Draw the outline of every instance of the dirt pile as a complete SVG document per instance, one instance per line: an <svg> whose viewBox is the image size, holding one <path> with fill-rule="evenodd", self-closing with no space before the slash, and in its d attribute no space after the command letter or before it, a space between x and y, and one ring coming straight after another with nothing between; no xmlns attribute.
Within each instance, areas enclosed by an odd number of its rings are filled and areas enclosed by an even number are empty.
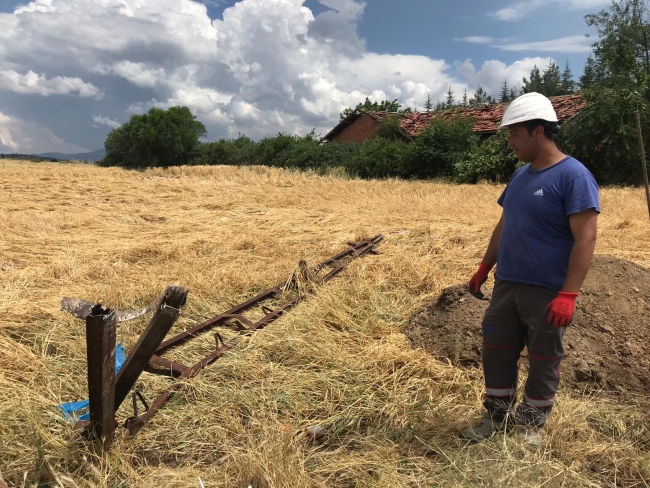
<svg viewBox="0 0 650 488"><path fill-rule="evenodd" d="M598 390L625 400L635 398L645 403L650 402L650 270L624 260L609 256L596 256L581 292L573 322L567 331L564 341L566 356L562 364L562 384L585 390ZM463 284L444 290L437 302L416 313L404 330L414 347L422 347L436 357L462 367L481 367L481 322L489 301L476 299L467 292ZM527 364L527 353L524 349L520 363L524 371Z"/></svg>

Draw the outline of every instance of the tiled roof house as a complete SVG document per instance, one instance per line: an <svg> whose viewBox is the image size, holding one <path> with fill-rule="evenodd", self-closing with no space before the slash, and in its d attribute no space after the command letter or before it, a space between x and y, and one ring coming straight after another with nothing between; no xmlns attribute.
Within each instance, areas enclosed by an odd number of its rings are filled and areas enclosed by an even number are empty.
<svg viewBox="0 0 650 488"><path fill-rule="evenodd" d="M407 141L418 135L429 123L434 118L443 118L450 120L458 115L472 117L474 124L474 131L482 136L482 138L487 138L495 133L508 104L485 105L477 107L459 108L433 112L400 113L402 133ZM332 142L354 142L361 143L370 137L374 131L380 124L382 119L387 113L383 112L372 112L363 110L354 112L342 121L321 139L321 143ZM560 123L564 123L576 115L586 104L579 94L550 97Z"/></svg>

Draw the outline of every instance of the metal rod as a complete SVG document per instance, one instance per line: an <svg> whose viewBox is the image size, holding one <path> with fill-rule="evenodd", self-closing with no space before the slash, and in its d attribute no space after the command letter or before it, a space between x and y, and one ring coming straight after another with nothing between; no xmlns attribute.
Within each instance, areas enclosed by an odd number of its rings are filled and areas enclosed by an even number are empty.
<svg viewBox="0 0 650 488"><path fill-rule="evenodd" d="M641 127L640 116L639 111L636 111L635 114L639 143L641 161L642 165L642 169L646 194L649 215L650 217L650 187L647 170L646 163L644 146Z"/></svg>
<svg viewBox="0 0 650 488"><path fill-rule="evenodd" d="M115 390L115 360L116 338L116 316L113 310L104 308L100 305L95 305L86 319L86 335L90 421L91 430L97 440L101 442L103 449L107 450L113 441L115 429L115 410L114 406Z"/></svg>
<svg viewBox="0 0 650 488"><path fill-rule="evenodd" d="M170 372L172 376L176 376L177 377L183 374L189 368L186 366L176 362L154 355L149 359L149 365L160 367Z"/></svg>
<svg viewBox="0 0 650 488"><path fill-rule="evenodd" d="M186 302L188 290L179 286L169 286L166 292L164 299L147 327L132 350L120 371L115 382L115 410L117 410L123 401L154 354L156 350L179 316L182 308Z"/></svg>

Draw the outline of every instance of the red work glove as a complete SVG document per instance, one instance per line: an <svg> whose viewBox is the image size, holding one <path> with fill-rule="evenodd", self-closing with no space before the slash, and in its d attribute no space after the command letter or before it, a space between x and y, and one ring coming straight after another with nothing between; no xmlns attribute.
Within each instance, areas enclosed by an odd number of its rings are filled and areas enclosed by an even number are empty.
<svg viewBox="0 0 650 488"><path fill-rule="evenodd" d="M560 327L567 327L571 322L574 312L576 300L578 296L578 293L572 292L559 292L558 296L548 305L546 309L548 313L547 323L555 328Z"/></svg>
<svg viewBox="0 0 650 488"><path fill-rule="evenodd" d="M471 279L469 283L469 290L471 294L475 297L483 300L484 296L481 290L481 286L487 281L488 275L491 268L486 265L482 262L480 265L479 269Z"/></svg>

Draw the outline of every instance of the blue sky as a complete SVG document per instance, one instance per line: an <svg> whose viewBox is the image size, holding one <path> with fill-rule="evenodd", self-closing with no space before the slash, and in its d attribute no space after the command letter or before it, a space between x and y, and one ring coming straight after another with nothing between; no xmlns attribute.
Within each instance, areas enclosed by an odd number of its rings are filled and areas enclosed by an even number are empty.
<svg viewBox="0 0 650 488"><path fill-rule="evenodd" d="M609 0L515 0L481 1L367 0L208 0L37 0L32 3L0 0L0 151L38 153L51 151L78 152L100 148L109 131L152 107L187 105L208 128L208 139L237 136L241 132L256 138L281 132L304 134L313 129L324 134L335 124L342 109L364 99L397 99L406 106L421 108L427 96L441 100L450 86L459 97L465 89L470 95L479 85L495 94L504 79L517 86L535 64L545 66L550 58L562 66L568 59L576 80L580 75L594 39L588 39L584 15L608 7Z"/></svg>

